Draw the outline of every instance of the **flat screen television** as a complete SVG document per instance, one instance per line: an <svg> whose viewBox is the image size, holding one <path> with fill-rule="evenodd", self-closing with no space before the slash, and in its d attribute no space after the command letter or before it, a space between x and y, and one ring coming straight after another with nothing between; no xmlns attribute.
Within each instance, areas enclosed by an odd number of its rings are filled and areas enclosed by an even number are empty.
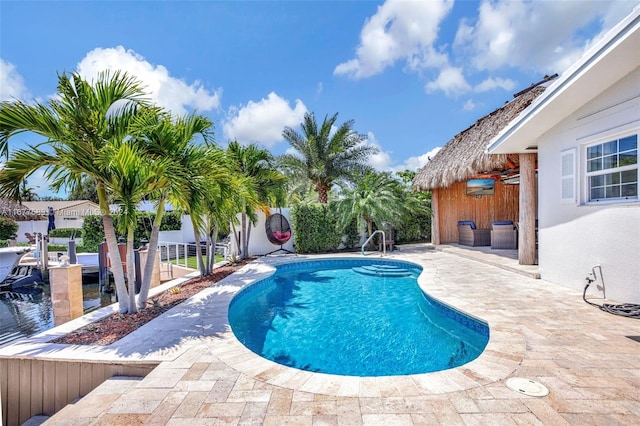
<svg viewBox="0 0 640 426"><path fill-rule="evenodd" d="M490 195L494 194L494 189L495 181L489 178L487 179L471 179L467 180L466 189L467 195L471 195L475 196L480 195Z"/></svg>

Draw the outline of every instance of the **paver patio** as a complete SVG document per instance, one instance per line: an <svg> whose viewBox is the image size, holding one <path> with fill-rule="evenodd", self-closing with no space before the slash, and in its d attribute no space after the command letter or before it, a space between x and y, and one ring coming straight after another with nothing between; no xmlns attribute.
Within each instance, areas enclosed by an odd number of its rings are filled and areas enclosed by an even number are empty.
<svg viewBox="0 0 640 426"><path fill-rule="evenodd" d="M488 323L492 334L487 348L477 360L455 369L429 374L381 378L342 377L296 370L260 358L237 341L227 323L227 304L235 292L255 279L268 275L272 268L267 264L290 259L273 256L253 263L142 328L114 346L86 352L163 361L145 378L114 377L44 422L48 425L123 424L213 425L218 424L311 425L492 425L527 424L536 425L640 425L640 321L607 314L582 302L582 293L447 252L428 250L426 245L401 246L388 257L416 262L425 268L418 282L431 295ZM525 377L542 383L551 390L547 397L529 397L509 389L504 381L511 377Z"/></svg>

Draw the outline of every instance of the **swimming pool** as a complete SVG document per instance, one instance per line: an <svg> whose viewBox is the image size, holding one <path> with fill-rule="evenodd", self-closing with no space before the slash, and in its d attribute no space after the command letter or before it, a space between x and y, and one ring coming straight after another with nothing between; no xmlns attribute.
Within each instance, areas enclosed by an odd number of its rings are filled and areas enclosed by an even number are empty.
<svg viewBox="0 0 640 426"><path fill-rule="evenodd" d="M416 374L444 370L462 365L478 357L488 343L489 329L485 323L450 308L425 294L418 286L417 278L423 268L412 263L375 259L328 259L280 264L274 274L243 289L232 300L229 307L229 323L237 339L255 353L280 364L304 370L350 376L386 376Z"/></svg>

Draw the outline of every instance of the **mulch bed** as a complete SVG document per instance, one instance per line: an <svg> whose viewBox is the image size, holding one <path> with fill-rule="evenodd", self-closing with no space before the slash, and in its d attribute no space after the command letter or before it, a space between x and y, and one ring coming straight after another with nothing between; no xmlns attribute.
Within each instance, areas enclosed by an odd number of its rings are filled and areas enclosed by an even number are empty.
<svg viewBox="0 0 640 426"><path fill-rule="evenodd" d="M193 278L172 289L167 290L153 297L149 298L147 307L134 314L113 314L103 319L87 325L68 334L50 341L54 343L105 346L115 342L150 321L202 290L216 283L253 260L247 259L232 265L228 265L216 268L212 274L206 276Z"/></svg>

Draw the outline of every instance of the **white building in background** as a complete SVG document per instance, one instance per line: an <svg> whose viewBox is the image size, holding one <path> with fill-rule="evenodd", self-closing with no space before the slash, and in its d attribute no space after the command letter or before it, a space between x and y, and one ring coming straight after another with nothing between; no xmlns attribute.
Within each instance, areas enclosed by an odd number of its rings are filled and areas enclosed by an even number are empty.
<svg viewBox="0 0 640 426"><path fill-rule="evenodd" d="M492 141L487 149L489 153L538 153L538 245L540 278L572 288L582 289L594 266L597 274L603 273L589 290L604 289L605 297L619 302L640 303L640 215L638 149L640 134L640 6L638 6L557 80Z"/></svg>

